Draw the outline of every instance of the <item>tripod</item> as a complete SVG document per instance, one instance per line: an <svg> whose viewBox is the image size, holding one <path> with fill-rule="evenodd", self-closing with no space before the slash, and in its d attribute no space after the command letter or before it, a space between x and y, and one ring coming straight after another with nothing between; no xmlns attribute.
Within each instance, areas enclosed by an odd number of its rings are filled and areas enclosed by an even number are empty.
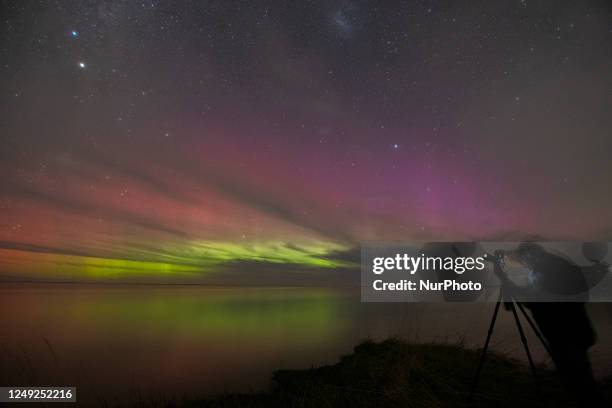
<svg viewBox="0 0 612 408"><path fill-rule="evenodd" d="M512 311L513 315L530 367L533 376L539 392L539 383L534 363L529 349L527 340L516 309L517 306L540 341L550 356L552 356L550 348L535 324L529 316L520 302L515 301L510 293L504 293L504 285L500 286L498 299L494 310L484 346L480 358L470 392L469 397L469 401L471 401L476 390L481 372L483 367L490 342L493 332L501 303L503 302L506 309Z"/></svg>

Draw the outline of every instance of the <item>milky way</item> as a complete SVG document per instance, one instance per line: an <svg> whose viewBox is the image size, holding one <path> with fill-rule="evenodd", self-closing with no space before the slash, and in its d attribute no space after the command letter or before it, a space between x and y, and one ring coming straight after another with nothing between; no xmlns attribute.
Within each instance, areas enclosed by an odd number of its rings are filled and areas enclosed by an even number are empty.
<svg viewBox="0 0 612 408"><path fill-rule="evenodd" d="M3 3L1 28L0 195L0 276L4 279L204 278L233 269L245 275L262 274L269 284L276 278L261 271L278 270L278 275L352 268L355 250L362 241L550 239L611 239L612 169L612 114L612 12L605 2L404 2L335 1L285 2L56 1Z"/></svg>

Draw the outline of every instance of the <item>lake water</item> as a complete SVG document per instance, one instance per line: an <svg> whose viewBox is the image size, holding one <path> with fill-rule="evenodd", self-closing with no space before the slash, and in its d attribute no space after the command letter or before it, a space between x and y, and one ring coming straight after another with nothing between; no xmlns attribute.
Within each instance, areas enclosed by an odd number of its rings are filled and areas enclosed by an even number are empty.
<svg viewBox="0 0 612 408"><path fill-rule="evenodd" d="M349 353L359 341L368 338L379 340L394 335L417 341L463 342L478 347L484 340L494 304L360 304L358 290L315 288L260 288L246 287L75 285L53 284L1 284L0 289L0 385L77 385L80 401L93 403L189 396L226 391L242 391L263 389L269 386L271 373L278 368L306 368L336 362L341 355ZM600 339L591 354L595 371L599 376L612 373L612 306L605 304L592 304L589 309ZM509 313L501 313L492 344L495 349L523 359L521 345ZM536 339L530 335L530 344L538 362L546 358Z"/></svg>

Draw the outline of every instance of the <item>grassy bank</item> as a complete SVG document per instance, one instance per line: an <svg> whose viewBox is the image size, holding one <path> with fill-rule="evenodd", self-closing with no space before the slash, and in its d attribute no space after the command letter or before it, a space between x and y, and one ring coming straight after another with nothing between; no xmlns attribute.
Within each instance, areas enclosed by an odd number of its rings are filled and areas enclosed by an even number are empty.
<svg viewBox="0 0 612 408"><path fill-rule="evenodd" d="M496 354L490 354L483 370L477 392L472 403L468 403L468 394L480 352L455 345L429 344L412 344L399 340L393 339L377 343L367 341L357 346L352 354L341 358L337 364L305 370L280 370L273 375L274 385L270 392L245 394L228 394L204 399L185 402L181 407L240 407L244 406L265 407L430 407L552 407L569 406L567 391L562 389L553 372L541 368L539 372L540 390L538 394L533 378L524 364Z"/></svg>

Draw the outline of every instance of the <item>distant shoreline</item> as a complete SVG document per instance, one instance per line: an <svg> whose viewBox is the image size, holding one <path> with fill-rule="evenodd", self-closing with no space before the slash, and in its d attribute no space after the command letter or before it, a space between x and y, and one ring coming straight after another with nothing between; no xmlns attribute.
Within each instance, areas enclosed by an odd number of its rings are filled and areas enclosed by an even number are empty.
<svg viewBox="0 0 612 408"><path fill-rule="evenodd" d="M212 283L202 283L190 282L180 283L172 282L168 283L160 282L128 282L106 281L98 281L94 282L88 281L50 281L28 280L0 280L0 286L7 284L41 284L58 285L62 284L67 285L116 286L182 286L220 288L226 287L231 288L313 288L344 289L352 289L359 290L360 286L318 285L280 285L268 284L264 285L246 284Z"/></svg>

